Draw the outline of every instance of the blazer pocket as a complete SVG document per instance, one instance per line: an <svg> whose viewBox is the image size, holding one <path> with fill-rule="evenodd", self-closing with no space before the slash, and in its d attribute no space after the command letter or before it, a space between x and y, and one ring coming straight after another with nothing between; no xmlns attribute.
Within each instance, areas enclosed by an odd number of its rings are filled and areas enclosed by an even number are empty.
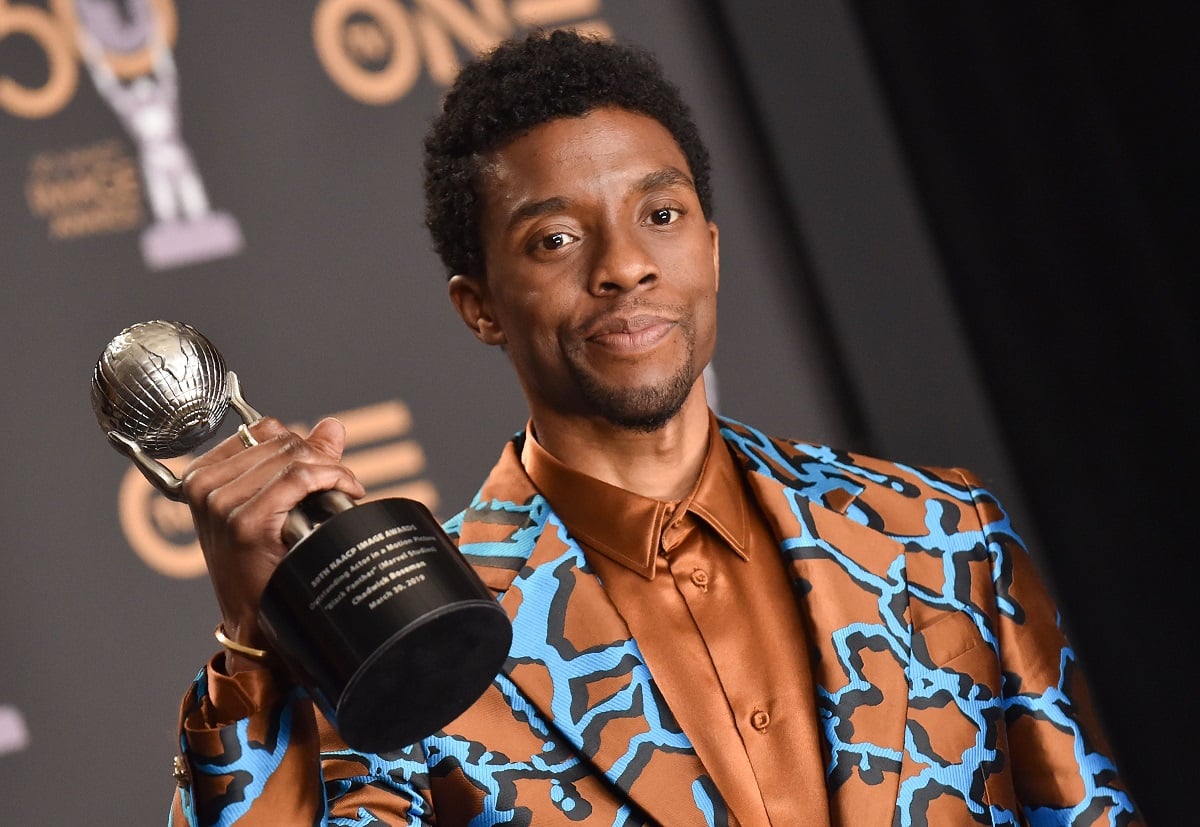
<svg viewBox="0 0 1200 827"><path fill-rule="evenodd" d="M961 612L947 612L914 634L913 651L935 669L946 666L954 660L982 644L983 640L977 628L969 616Z"/></svg>

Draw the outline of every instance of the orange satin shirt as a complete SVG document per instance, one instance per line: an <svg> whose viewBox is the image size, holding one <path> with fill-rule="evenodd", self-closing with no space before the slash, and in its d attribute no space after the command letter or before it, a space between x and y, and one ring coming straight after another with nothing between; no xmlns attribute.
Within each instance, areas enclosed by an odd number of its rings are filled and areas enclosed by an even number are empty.
<svg viewBox="0 0 1200 827"><path fill-rule="evenodd" d="M583 548L587 560L630 631L661 692L731 811L742 826L828 827L829 819L810 660L813 655L777 545L720 435L715 417L710 417L709 450L694 490L679 503L658 501L623 490L566 467L536 443L529 425L521 459L527 474Z"/></svg>

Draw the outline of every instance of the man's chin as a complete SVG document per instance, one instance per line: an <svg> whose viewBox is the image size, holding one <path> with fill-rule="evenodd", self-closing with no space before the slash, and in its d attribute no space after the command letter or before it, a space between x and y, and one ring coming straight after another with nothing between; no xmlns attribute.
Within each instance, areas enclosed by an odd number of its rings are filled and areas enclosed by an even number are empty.
<svg viewBox="0 0 1200 827"><path fill-rule="evenodd" d="M671 410L664 410L653 412L601 412L603 417L611 424L617 427L637 433L653 433L665 427L678 413L681 405Z"/></svg>
<svg viewBox="0 0 1200 827"><path fill-rule="evenodd" d="M679 374L665 384L638 388L604 388L593 386L585 388L585 393L593 411L614 426L640 433L652 433L665 427L681 410L691 391L693 383L688 376Z"/></svg>

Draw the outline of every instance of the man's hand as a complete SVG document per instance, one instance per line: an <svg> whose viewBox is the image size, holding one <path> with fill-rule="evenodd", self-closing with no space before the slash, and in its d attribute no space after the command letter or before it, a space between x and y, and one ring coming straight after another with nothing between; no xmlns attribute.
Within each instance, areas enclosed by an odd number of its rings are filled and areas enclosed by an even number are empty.
<svg viewBox="0 0 1200 827"><path fill-rule="evenodd" d="M247 449L237 435L231 436L190 464L183 476L183 490L190 507L223 620L226 635L240 643L262 649L265 643L256 621L261 598L266 583L288 550L280 536L287 513L310 493L335 489L355 498L365 495L362 485L340 461L345 442L345 428L335 419L326 419L317 424L306 439L290 431L274 418L264 418L249 428L258 444ZM229 673L262 665L230 651L225 659Z"/></svg>

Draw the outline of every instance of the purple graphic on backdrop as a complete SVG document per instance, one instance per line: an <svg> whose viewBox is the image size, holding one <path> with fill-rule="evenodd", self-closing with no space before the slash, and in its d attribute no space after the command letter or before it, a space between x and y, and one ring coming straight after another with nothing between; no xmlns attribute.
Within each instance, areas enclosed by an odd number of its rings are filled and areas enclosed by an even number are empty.
<svg viewBox="0 0 1200 827"><path fill-rule="evenodd" d="M75 0L81 54L94 84L137 145L142 176L152 212L152 223L142 232L141 247L146 266L159 270L237 254L244 241L237 220L229 213L212 211L205 188L191 153L181 135L177 72L174 59L149 0L128 0L119 4L110 0ZM127 81L121 80L108 63L106 52L127 53L148 47L153 62L150 71Z"/></svg>
<svg viewBox="0 0 1200 827"><path fill-rule="evenodd" d="M15 753L26 749L29 745L30 739L24 718L19 710L14 706L6 704L0 704L0 756Z"/></svg>

